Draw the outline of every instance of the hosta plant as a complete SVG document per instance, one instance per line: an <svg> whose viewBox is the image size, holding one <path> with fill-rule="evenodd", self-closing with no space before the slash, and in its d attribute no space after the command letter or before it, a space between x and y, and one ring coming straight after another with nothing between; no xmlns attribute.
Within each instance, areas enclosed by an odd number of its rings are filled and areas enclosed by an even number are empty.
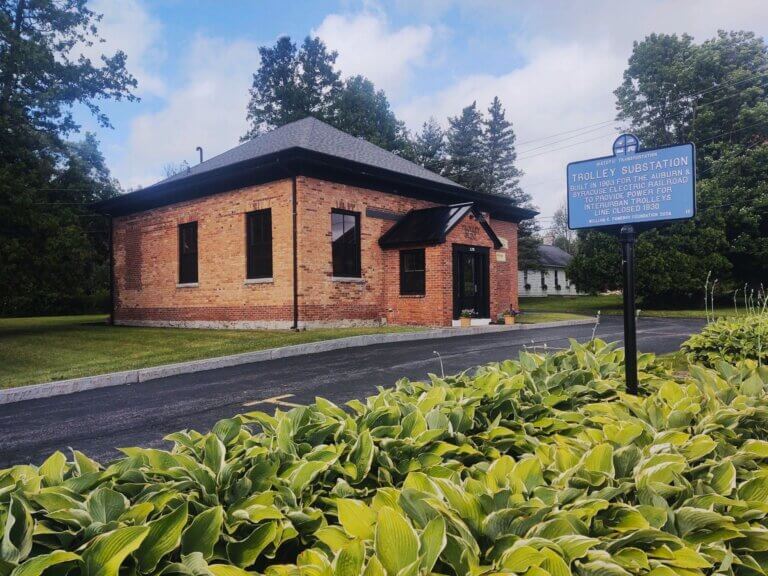
<svg viewBox="0 0 768 576"><path fill-rule="evenodd" d="M682 349L690 361L713 367L718 362L734 363L746 359L756 360L761 364L768 364L768 316L764 313L756 313L744 316L720 319L705 326L701 333L692 336L683 344Z"/></svg>
<svg viewBox="0 0 768 576"><path fill-rule="evenodd" d="M311 405L273 414L254 412L219 422L209 433L183 431L170 435L171 451L131 447L122 458L104 466L75 451L70 459L57 452L39 466L22 465L0 472L0 575L125 575L234 576L250 573L274 576L413 576L421 574L563 576L698 576L711 575L756 576L768 574L768 371L747 360L736 367L721 363L715 370L692 366L689 374L670 374L649 355L639 357L642 396L625 395L622 382L623 352L598 340L550 355L523 352L517 360L483 366L475 372L417 382L403 380L364 401L352 401L343 408L319 398Z"/></svg>

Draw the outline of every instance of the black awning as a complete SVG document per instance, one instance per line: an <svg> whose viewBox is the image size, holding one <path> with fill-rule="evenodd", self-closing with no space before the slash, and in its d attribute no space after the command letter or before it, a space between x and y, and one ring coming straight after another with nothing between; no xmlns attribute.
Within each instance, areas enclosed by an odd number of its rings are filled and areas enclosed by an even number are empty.
<svg viewBox="0 0 768 576"><path fill-rule="evenodd" d="M476 209L472 203L464 203L410 211L403 217L379 239L380 246L386 249L417 245L431 245L444 243L448 234L466 215L472 214L479 222L493 242L496 248L500 248L502 244L497 236L480 212Z"/></svg>

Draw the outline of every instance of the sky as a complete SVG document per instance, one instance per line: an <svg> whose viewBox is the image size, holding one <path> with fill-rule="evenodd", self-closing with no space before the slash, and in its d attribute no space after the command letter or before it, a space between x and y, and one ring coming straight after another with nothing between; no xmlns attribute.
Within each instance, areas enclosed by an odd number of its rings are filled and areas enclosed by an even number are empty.
<svg viewBox="0 0 768 576"><path fill-rule="evenodd" d="M197 146L201 146L207 159L236 145L247 129L246 110L252 78L259 65L258 46L271 45L284 34L297 41L314 34L339 53L337 64L343 76L363 74L386 92L396 114L414 132L432 116L443 125L473 101L484 111L494 96L499 96L517 135L518 166L525 174L521 182L539 208L543 225L566 198L565 174L567 162L610 154L611 144L622 127L616 120L614 91L619 85L634 42L653 32L690 33L698 42L714 36L718 29L746 29L763 36L768 35L768 0L646 0L638 2L548 0L539 2L506 0L393 0L389 1L315 0L95 0L89 5L104 16L99 29L104 42L91 49L108 53L125 50L129 71L137 78L139 102L106 102L103 107L114 127L101 128L83 112L78 114L84 130L96 132L111 170L125 189L149 185L163 177L165 165L198 162Z"/></svg>

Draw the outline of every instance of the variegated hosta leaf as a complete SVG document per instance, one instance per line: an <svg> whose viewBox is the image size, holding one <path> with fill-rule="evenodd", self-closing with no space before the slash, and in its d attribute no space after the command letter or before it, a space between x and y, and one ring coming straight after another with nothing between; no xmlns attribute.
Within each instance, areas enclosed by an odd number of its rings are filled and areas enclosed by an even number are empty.
<svg viewBox="0 0 768 576"><path fill-rule="evenodd" d="M70 573L104 576L158 574L169 576L331 576L335 575L404 576L428 574L558 576L767 576L768 556L768 368L749 361L735 365L713 360L714 369L691 365L686 373L672 372L646 354L638 360L642 393L638 398L623 393L623 350L597 340L554 353L523 352L518 359L483 366L471 372L418 382L405 379L367 399L349 402L345 410L326 400L272 415L255 412L220 421L206 435L188 429L168 436L174 449L126 448L122 458L104 466L75 450L72 463L56 452L40 466L23 465L0 471L0 576Z"/></svg>

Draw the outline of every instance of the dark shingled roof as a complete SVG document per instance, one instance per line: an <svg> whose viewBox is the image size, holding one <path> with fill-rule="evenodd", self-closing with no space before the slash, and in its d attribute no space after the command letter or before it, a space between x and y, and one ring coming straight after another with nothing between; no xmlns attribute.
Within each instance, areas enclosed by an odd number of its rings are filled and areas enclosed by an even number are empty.
<svg viewBox="0 0 768 576"><path fill-rule="evenodd" d="M258 184L300 175L358 186L442 204L471 201L495 218L516 222L536 216L536 211L515 206L509 199L468 189L444 177L383 149L361 138L355 137L314 118L307 117L263 134L228 151L146 188L97 203L94 208L102 213L119 216Z"/></svg>
<svg viewBox="0 0 768 576"><path fill-rule="evenodd" d="M539 262L543 267L560 268L565 268L570 263L572 256L558 247L551 245L540 245L538 249L539 255Z"/></svg>
<svg viewBox="0 0 768 576"><path fill-rule="evenodd" d="M435 244L444 243L448 234L464 217L471 213L476 217L498 249L502 243L479 211L475 209L472 203L464 203L452 205L435 207L410 211L405 215L379 239L379 243L382 248L396 248L410 245Z"/></svg>
<svg viewBox="0 0 768 576"><path fill-rule="evenodd" d="M438 183L459 187L456 183L397 155L383 149L363 139L341 131L313 117L306 117L260 135L238 146L159 183L166 183L192 177L206 172L251 159L295 148L312 151Z"/></svg>

